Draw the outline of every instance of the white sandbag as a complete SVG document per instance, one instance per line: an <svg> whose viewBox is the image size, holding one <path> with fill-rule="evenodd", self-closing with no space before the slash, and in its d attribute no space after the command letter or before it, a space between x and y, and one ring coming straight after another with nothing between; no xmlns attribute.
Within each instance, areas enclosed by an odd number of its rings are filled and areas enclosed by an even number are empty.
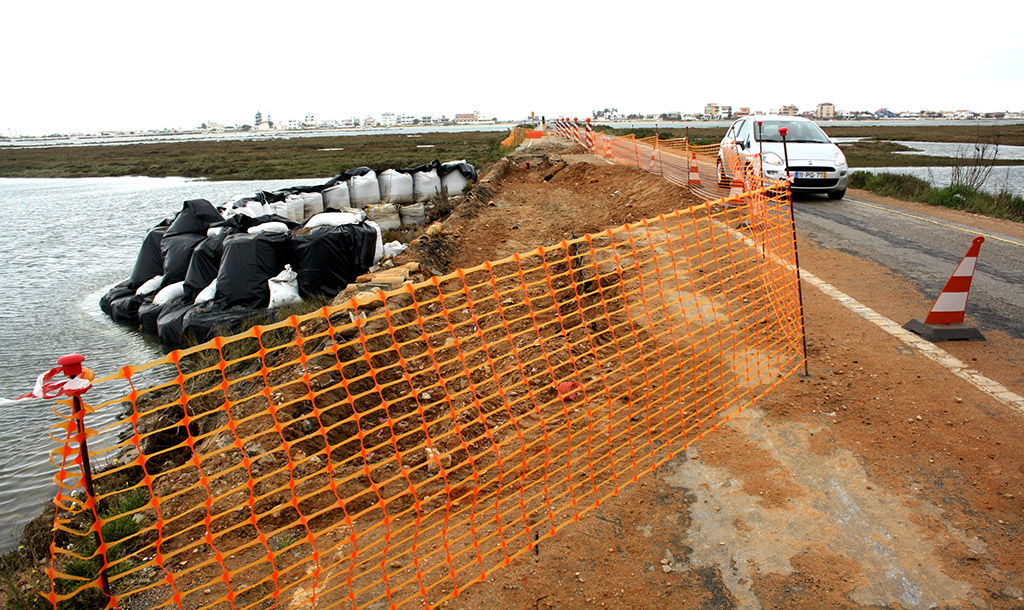
<svg viewBox="0 0 1024 610"><path fill-rule="evenodd" d="M350 224L357 224L366 218L366 214L361 210L350 208L349 210L334 212L326 212L316 215L305 223L305 228L312 229L321 226L336 226Z"/></svg>
<svg viewBox="0 0 1024 610"><path fill-rule="evenodd" d="M393 204L382 203L368 205L365 210L368 219L376 222L382 231L392 230L400 228L402 224L400 215L397 206Z"/></svg>
<svg viewBox="0 0 1024 610"><path fill-rule="evenodd" d="M158 275L143 283L136 291L135 295L146 295L159 290L163 279L163 275Z"/></svg>
<svg viewBox="0 0 1024 610"><path fill-rule="evenodd" d="M269 234L286 233L289 231L288 227L284 222L267 222L251 227L247 231L248 234Z"/></svg>
<svg viewBox="0 0 1024 610"><path fill-rule="evenodd" d="M432 169L433 170L416 172L412 174L414 183L414 201L419 202L427 201L439 193L441 188L441 182L436 170Z"/></svg>
<svg viewBox="0 0 1024 610"><path fill-rule="evenodd" d="M399 211L402 225L410 226L423 224L426 218L424 204L422 203L412 203L414 204L403 205L399 207Z"/></svg>
<svg viewBox="0 0 1024 610"><path fill-rule="evenodd" d="M403 253L408 247L407 245L403 244L399 241L396 240L383 245L383 257L386 258L397 256Z"/></svg>
<svg viewBox="0 0 1024 610"><path fill-rule="evenodd" d="M287 196L285 200L286 208L286 217L290 220L301 223L304 219L304 198L298 195L293 194Z"/></svg>
<svg viewBox="0 0 1024 610"><path fill-rule="evenodd" d="M380 196L379 185L376 173L373 170L361 176L353 176L349 182L349 187L350 203L352 207L360 208L364 208L368 205L380 203Z"/></svg>
<svg viewBox="0 0 1024 610"><path fill-rule="evenodd" d="M169 285L160 290L155 296L152 303L155 305L161 306L172 300L180 297L184 295L184 281L180 281Z"/></svg>
<svg viewBox="0 0 1024 610"><path fill-rule="evenodd" d="M288 205L284 202L274 202L271 206L275 215L287 218L288 210Z"/></svg>
<svg viewBox="0 0 1024 610"><path fill-rule="evenodd" d="M272 215L275 213L275 209L273 205L274 204L265 204L262 206L263 210L262 214L265 215Z"/></svg>
<svg viewBox="0 0 1024 610"><path fill-rule="evenodd" d="M284 270L276 276L268 280L270 295L269 304L268 308L275 308L284 307L297 304L302 302L298 288L297 273L292 270L291 265L286 264Z"/></svg>
<svg viewBox="0 0 1024 610"><path fill-rule="evenodd" d="M349 186L347 182L341 182L331 187L327 188L322 192L325 208L341 209L351 207L349 192Z"/></svg>
<svg viewBox="0 0 1024 610"><path fill-rule="evenodd" d="M206 233L207 237L218 236L223 230L223 226L219 226L213 227L208 228Z"/></svg>
<svg viewBox="0 0 1024 610"><path fill-rule="evenodd" d="M318 192L301 193L304 203L303 216L302 221L306 220L314 215L324 211L324 204L322 194Z"/></svg>
<svg viewBox="0 0 1024 610"><path fill-rule="evenodd" d="M398 204L409 203L413 203L413 178L411 174L399 172L393 169L389 169L380 173L378 177L381 201L387 203Z"/></svg>
<svg viewBox="0 0 1024 610"><path fill-rule="evenodd" d="M210 285L209 285L198 293L194 300L194 304L199 304L212 301L216 295L216 287L217 281L215 277Z"/></svg>
<svg viewBox="0 0 1024 610"><path fill-rule="evenodd" d="M448 196L453 196L462 195L464 188L471 182L460 171L456 170L447 173L442 179L442 186L446 191Z"/></svg>
<svg viewBox="0 0 1024 610"><path fill-rule="evenodd" d="M250 201L245 205L246 214L251 217L257 217L263 214L263 206L260 202L254 201Z"/></svg>
<svg viewBox="0 0 1024 610"><path fill-rule="evenodd" d="M383 257L384 249L381 229L376 222L368 220L366 224L371 227L374 228L377 234L373 264L376 265Z"/></svg>

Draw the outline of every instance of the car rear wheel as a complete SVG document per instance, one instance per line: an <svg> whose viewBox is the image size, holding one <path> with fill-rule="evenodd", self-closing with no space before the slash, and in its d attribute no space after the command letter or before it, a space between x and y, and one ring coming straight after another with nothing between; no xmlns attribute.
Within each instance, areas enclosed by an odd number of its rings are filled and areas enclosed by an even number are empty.
<svg viewBox="0 0 1024 610"><path fill-rule="evenodd" d="M830 200L838 200L842 199L845 195L846 189L835 191L827 191L827 195Z"/></svg>

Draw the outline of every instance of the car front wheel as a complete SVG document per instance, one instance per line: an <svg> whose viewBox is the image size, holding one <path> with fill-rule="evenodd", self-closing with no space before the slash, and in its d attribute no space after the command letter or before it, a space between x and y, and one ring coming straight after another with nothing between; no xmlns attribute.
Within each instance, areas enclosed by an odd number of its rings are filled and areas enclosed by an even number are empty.
<svg viewBox="0 0 1024 610"><path fill-rule="evenodd" d="M839 200L844 198L846 191L846 189L835 191L830 191L826 194L830 200Z"/></svg>
<svg viewBox="0 0 1024 610"><path fill-rule="evenodd" d="M721 158L717 159L717 174L718 186L724 188L728 186L729 182L725 174L723 164Z"/></svg>

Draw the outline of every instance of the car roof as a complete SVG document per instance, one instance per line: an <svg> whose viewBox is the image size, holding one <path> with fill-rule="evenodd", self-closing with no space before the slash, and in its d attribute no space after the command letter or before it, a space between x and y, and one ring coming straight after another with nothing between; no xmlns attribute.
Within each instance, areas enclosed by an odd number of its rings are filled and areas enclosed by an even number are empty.
<svg viewBox="0 0 1024 610"><path fill-rule="evenodd" d="M814 122L804 117L780 115L748 115L741 118L756 121L791 121Z"/></svg>

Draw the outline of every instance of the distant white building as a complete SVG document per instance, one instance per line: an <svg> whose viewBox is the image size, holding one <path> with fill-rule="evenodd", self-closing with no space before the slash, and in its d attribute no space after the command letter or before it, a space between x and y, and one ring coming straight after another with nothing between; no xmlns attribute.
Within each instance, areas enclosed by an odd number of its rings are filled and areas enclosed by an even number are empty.
<svg viewBox="0 0 1024 610"><path fill-rule="evenodd" d="M320 128L335 128L339 127L338 121L331 119L323 119L318 122L317 126Z"/></svg>
<svg viewBox="0 0 1024 610"><path fill-rule="evenodd" d="M290 130L298 130L302 129L303 125L302 121L295 119L288 119L285 124L285 129Z"/></svg>
<svg viewBox="0 0 1024 610"><path fill-rule="evenodd" d="M394 113L387 112L382 114L379 122L379 126L384 127L394 127L397 123L397 115Z"/></svg>
<svg viewBox="0 0 1024 610"><path fill-rule="evenodd" d="M302 122L302 128L314 128L317 126L317 122L316 118L314 114L306 114Z"/></svg>
<svg viewBox="0 0 1024 610"><path fill-rule="evenodd" d="M397 117L397 124L400 126L408 126L413 125L417 122L417 118L411 115L399 114Z"/></svg>
<svg viewBox="0 0 1024 610"><path fill-rule="evenodd" d="M360 126L360 120L356 117L351 117L346 119L342 119L339 123L340 127L347 128Z"/></svg>

